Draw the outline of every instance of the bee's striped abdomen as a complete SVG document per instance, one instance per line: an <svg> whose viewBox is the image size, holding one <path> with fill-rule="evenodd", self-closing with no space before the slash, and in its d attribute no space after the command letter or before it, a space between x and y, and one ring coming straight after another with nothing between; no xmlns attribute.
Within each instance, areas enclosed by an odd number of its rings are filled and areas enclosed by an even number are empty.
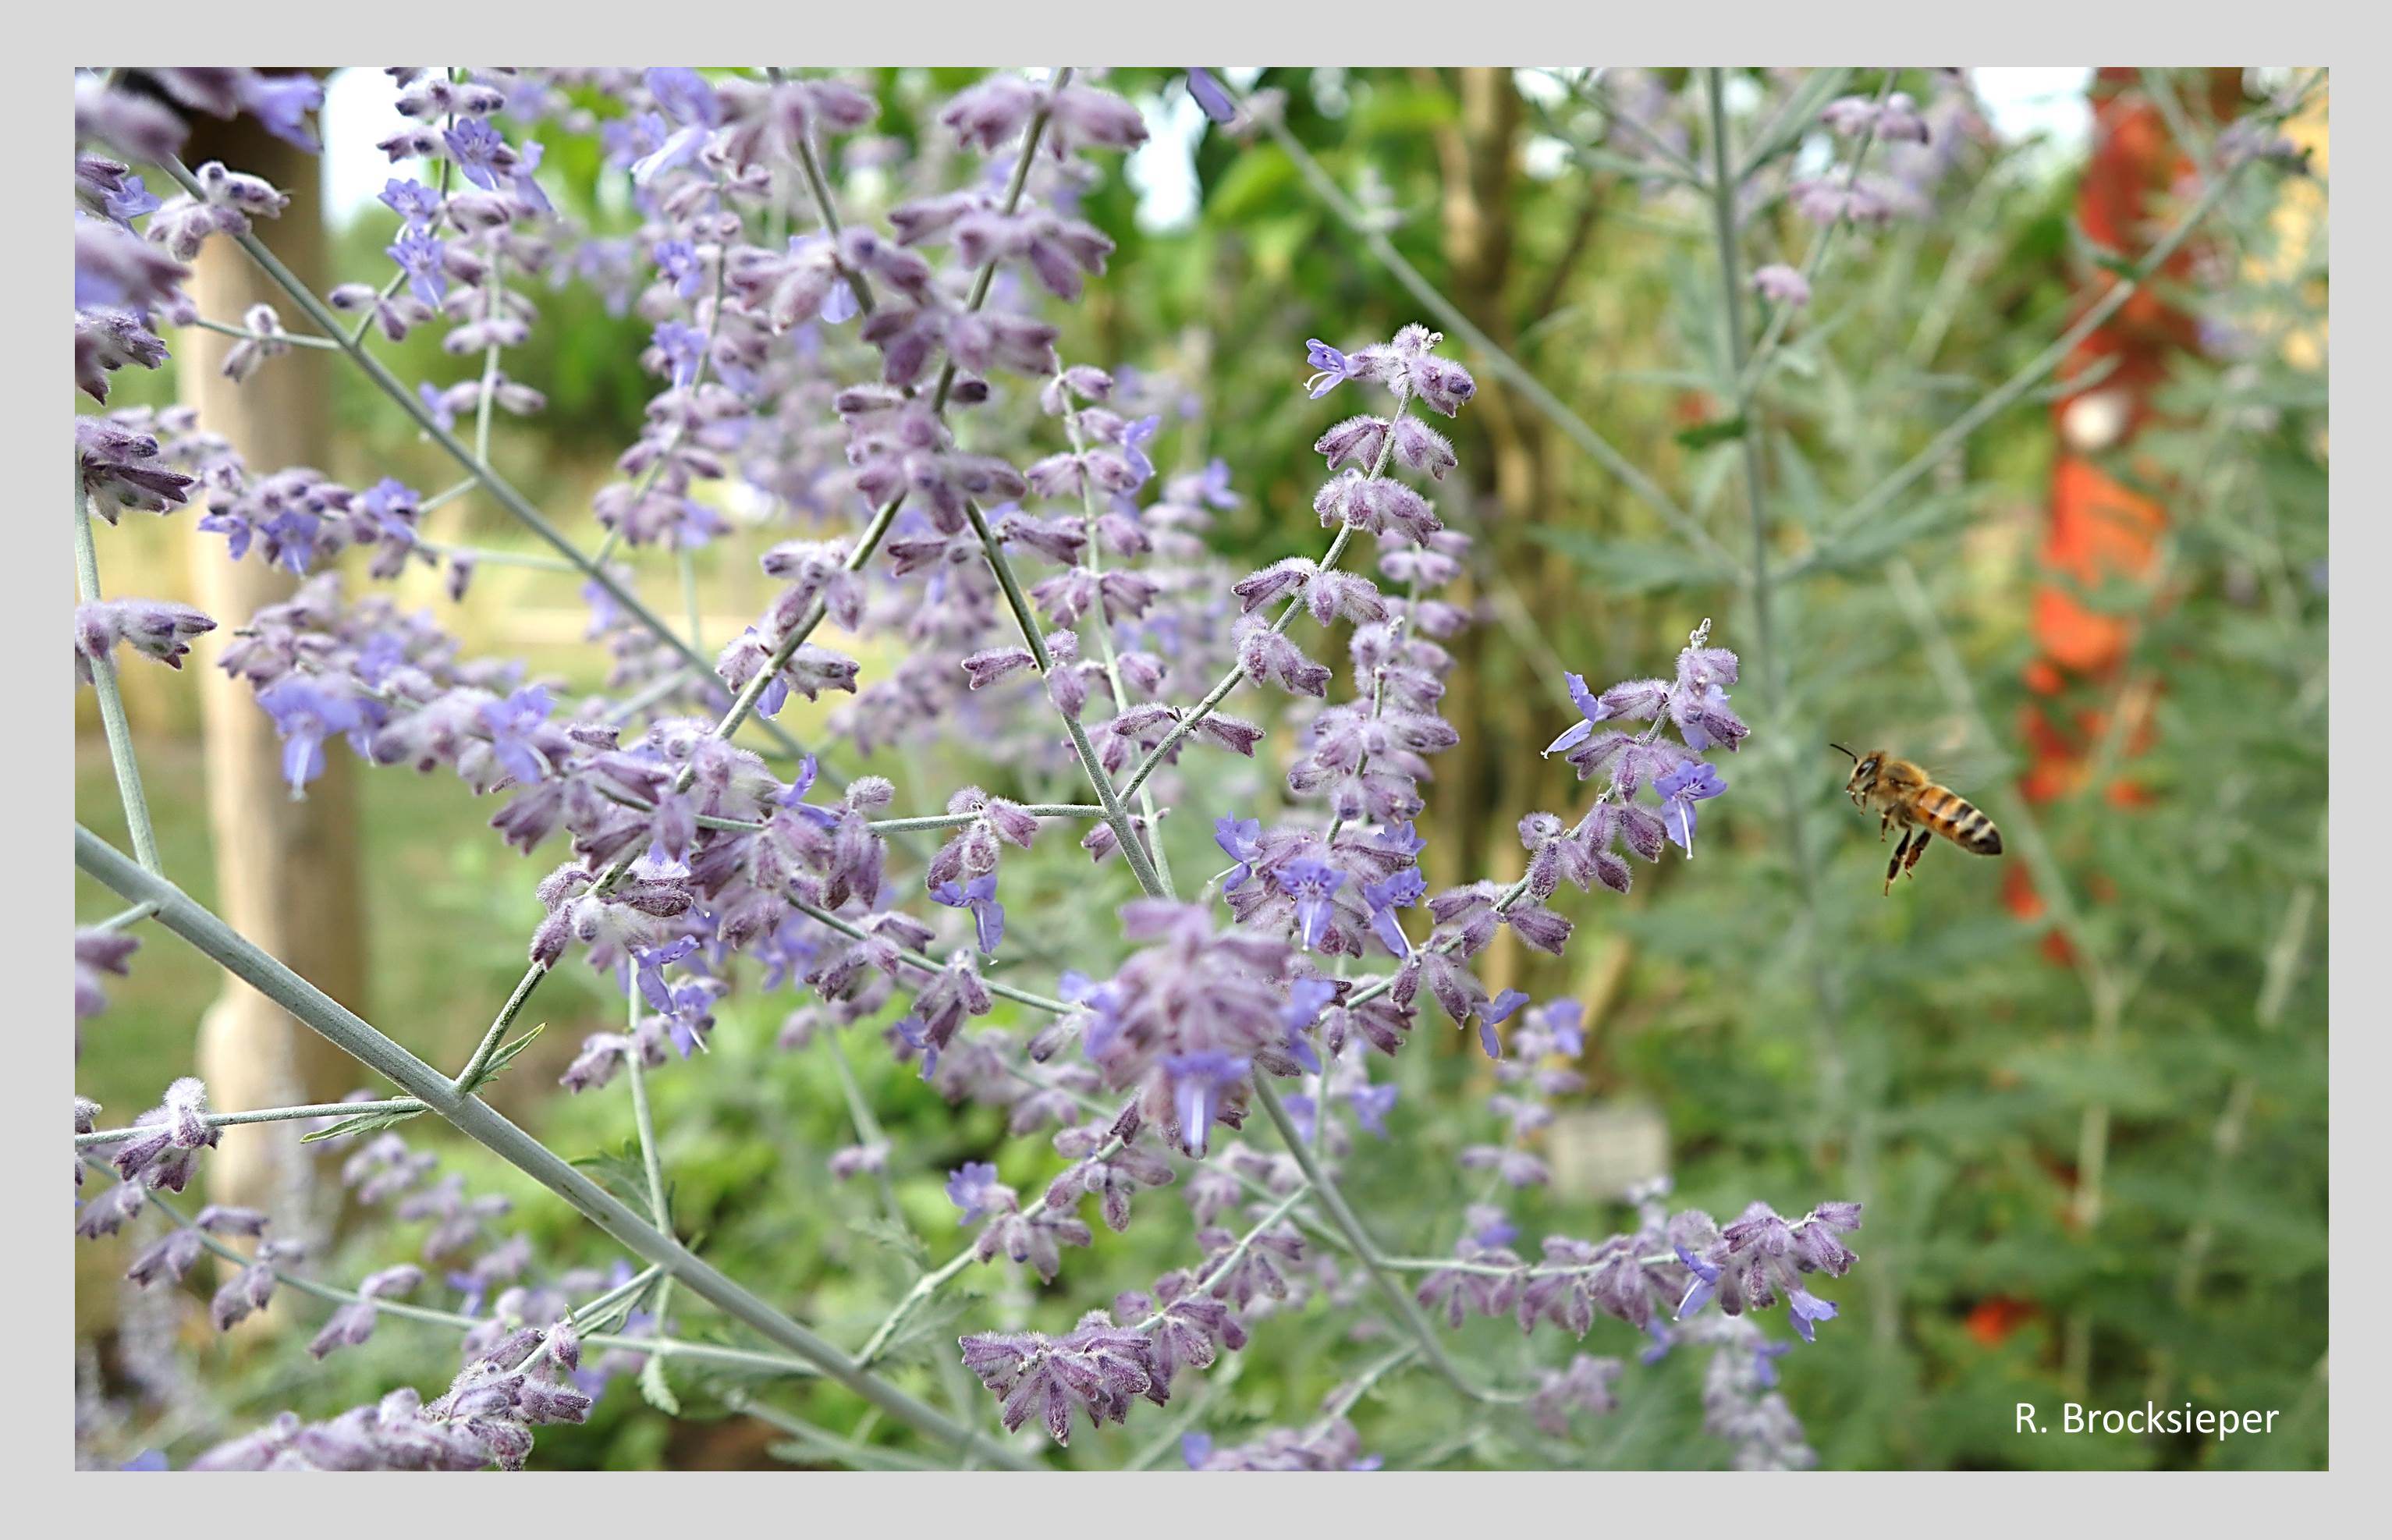
<svg viewBox="0 0 2392 1540"><path fill-rule="evenodd" d="M1920 824L1972 853L1991 856L2002 851L2000 835L1989 816L1947 788L1939 785L1923 792L1916 805L1916 813Z"/></svg>

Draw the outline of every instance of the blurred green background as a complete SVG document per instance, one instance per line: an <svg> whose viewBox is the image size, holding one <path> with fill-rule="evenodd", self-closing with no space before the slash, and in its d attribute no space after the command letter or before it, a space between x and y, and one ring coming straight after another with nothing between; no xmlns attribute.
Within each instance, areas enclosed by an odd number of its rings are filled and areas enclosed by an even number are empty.
<svg viewBox="0 0 2392 1540"><path fill-rule="evenodd" d="M1447 698L1464 744L1438 760L1423 825L1432 887L1519 870L1518 817L1582 805L1566 770L1534 752L1571 719L1558 672L1603 682L1658 671L1696 620L1746 657L1737 700L1756 732L1705 815L1699 860L1644 870L1632 898L1562 896L1580 930L1568 962L1491 952L1487 981L1586 1002L1588 1088L1547 1141L1557 1184L1516 1207L1523 1234L1601 1235L1630 1222L1608 1183L1658 1142L1684 1205L1866 1203L1840 1318L1781 1365L1787 1395L1827 1467L2321 1466L2325 1453L2325 134L2322 101L2292 130L2317 153L2306 180L2256 167L2207 224L2197 277L2161 291L2244 343L2177 359L2143 430L2102 469L2167 509L2153 569L2076 598L2134 625L2125 668L2082 704L2150 703L2148 741L2100 738L2079 784L2031 806L2021 795L2041 539L2059 437L2050 392L2031 395L1860 530L1836 532L1838 514L2062 331L2095 265L2077 213L2086 145L1964 136L1919 215L1843 238L1762 395L1773 498L1777 658L1761 657L1748 588L1704 566L1638 500L1457 338L1483 389L1454 430L1462 464L1438 504L1482 549L1462 592L1484 610ZM1385 231L1403 259L1740 557L1750 545L1736 445L1714 434L1719 283L1706 203L1663 186L1575 80L1579 71L1268 71L1290 135ZM1202 407L1165 422L1165 471L1225 457L1245 498L1217 539L1242 564L1315 548L1313 437L1350 407L1295 391L1307 336L1353 346L1429 316L1267 132L1193 134L1176 72L1116 71L1112 81L1192 143L1193 206L1150 228L1127 177L1107 178L1082 210L1119 242L1108 272L1062 319L1065 356L1169 373ZM716 1264L843 1343L865 1336L913 1273L867 1183L833 1185L824 1161L854 1137L833 1065L772 1046L794 997L735 996L704 1060L654 1077L678 1213ZM482 827L492 809L451 779L384 769L358 778L372 1020L434 1062L461 1062L519 972L540 873ZM403 1381L436 1392L454 1349L437 1328L386 1319L370 1345L314 1365L299 1351L319 1311L302 1302L282 1332L172 1322L185 1378L161 1390L122 1371L124 1239L77 1246L78 1326L130 1417L119 1437L184 1458L286 1406L323 1417ZM633 363L647 330L576 289L540 296L543 319L507 369L550 393L544 418L500 423L492 458L589 545L588 508L654 384ZM1395 1138L1349 1160L1349 1192L1395 1250L1437 1254L1476 1184L1454 1156L1495 1136L1482 1060L1431 1025L1401 1059ZM953 1110L858 1032L851 1053L893 1145L895 1188L934 1262L963 1242L940 1184L955 1164L988 1158L1028 1193L1060 1163L985 1109ZM155 932L85 1035L77 1090L129 1116L186 1070L213 966ZM678 1418L618 1384L586 1428L542 1430L540 1465L824 1463L677 1366ZM1830 738L1917 757L1998 819L2012 850L1999 864L1938 849L1890 900L1878 895L1885 848L1847 805ZM1301 1422L1369 1351L1318 1308L1262 1323L1256 1347L1188 1387L1202 1425L1227 1443L1250 1424ZM1168 1193L1043 1288L1001 1267L964 1275L962 1328L1053 1326L1194 1255ZM462 605L413 574L398 589L483 653L595 687L573 579L486 565ZM620 1094L567 1098L552 1088L585 1032L614 1028L618 1003L577 968L542 991L543 1037L496 1088L495 1103L568 1156L623 1145L630 1127ZM204 902L213 889L195 705L184 679L134 660L124 680L167 869ZM1603 1321L1583 1349L1630 1358L1621 1401L1571 1463L1699 1467L1725 1457L1698 1430L1701 1353L1639 1368L1632 1332ZM1356 1417L1389 1466L1555 1463L1523 1428L1464 1426L1430 1377L1394 1378ZM2237 1441L2013 1436L2013 1404L2139 1406L2146 1397L2283 1410L2272 1436ZM352 371L340 372L328 474L438 489L452 478ZM1008 901L1073 956L1103 955L1108 917L1068 840L1007 865ZM486 1158L419 1122L407 1132L479 1190L508 1193L543 1265L607 1259L593 1231ZM100 531L110 592L180 595L190 519ZM705 634L732 635L773 591L738 539L697 558ZM911 1446L838 1390L774 1384L748 1393L864 1443ZM908 138L968 71L883 71L884 132ZM1475 1322L1460 1351L1514 1384L1571 1346ZM568 207L605 227L595 144L552 137L543 176ZM849 766L894 775L909 809L989 771L958 752L951 766L889 752ZM77 749L79 818L122 845L112 779L85 700ZM2064 876L2071 946L2005 905L2005 874L2024 862ZM1744 260L1800 262L1814 228L1774 200L1752 214ZM494 505L468 497L435 516L441 539L531 550ZM1075 1440L1066 1462L1105 1467L1145 1454L1177 1411ZM339 275L379 277L391 220L376 206L337 232ZM406 1226L308 1265L341 1279L411 1253ZM430 331L384 352L402 379L457 377ZM1191 871L1235 784L1168 822ZM1789 84L1740 76L1751 134ZM173 368L119 384L124 403L172 400ZM932 1329L901 1361L907 1382L935 1392ZM1700 88L1665 71L1654 81L1697 118ZM120 906L79 879L85 922ZM819 717L798 702L784 721L811 743ZM719 1325L680 1305L685 1336Z"/></svg>

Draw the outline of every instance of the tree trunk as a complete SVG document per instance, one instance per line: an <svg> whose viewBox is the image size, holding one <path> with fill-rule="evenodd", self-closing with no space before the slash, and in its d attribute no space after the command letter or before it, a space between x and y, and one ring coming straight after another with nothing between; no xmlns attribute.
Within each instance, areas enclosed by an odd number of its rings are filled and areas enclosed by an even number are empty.
<svg viewBox="0 0 2392 1540"><path fill-rule="evenodd" d="M192 534L188 552L196 602L221 628L198 645L208 807L219 912L238 929L344 1003L362 1010L364 969L352 759L336 748L303 800L293 800L282 776L280 739L248 687L215 667L223 644L260 608L289 597L298 579L256 557L229 562L220 537ZM267 361L242 385L224 377L221 363L235 339L193 329L178 339L179 395L207 430L224 436L254 475L321 460L329 443L332 354L300 347ZM359 1084L359 1069L247 986L230 980L200 1023L198 1062L214 1106L234 1109L336 1099ZM210 160L261 176L290 194L290 206L260 231L298 278L322 291L327 261L319 161L241 118L228 123L198 119L188 153L194 164ZM304 1125L284 1121L234 1131L207 1163L212 1199L266 1210L295 1232L325 1217L298 1139ZM236 325L254 304L269 304L290 318L291 304L231 239L211 239L195 262L188 291L202 317Z"/></svg>

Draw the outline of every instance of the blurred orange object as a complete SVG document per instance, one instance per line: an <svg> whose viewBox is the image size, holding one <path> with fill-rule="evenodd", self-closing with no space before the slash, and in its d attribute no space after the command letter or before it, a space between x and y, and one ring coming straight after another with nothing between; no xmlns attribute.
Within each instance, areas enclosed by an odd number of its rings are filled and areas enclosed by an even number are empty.
<svg viewBox="0 0 2392 1540"><path fill-rule="evenodd" d="M2030 627L2038 653L2023 672L2032 698L2022 711L2022 734L2031 758L2020 789L2031 803L2048 803L2080 788L2089 754L2112 726L2108 705L2136 628L2136 617L2091 609L2082 595L2152 576L2168 515L2159 499L2107 471L2151 419L2153 396L2178 353L2197 345L2197 322L2146 285L2077 345L2061 369L2062 379L2084 381L2054 401L2053 424L2059 442ZM2077 201L2077 218L2087 238L2105 252L2129 261L2153 240L2193 164L2173 139L2134 68L2102 68L2089 88L2094 112L2092 141ZM2006 878L2006 901L2021 918L2035 919L2044 908L2024 868L2013 865ZM2206 71L2211 121L2230 116L2241 91L2238 71ZM2149 742L2148 693L2134 702L2125 742L2130 755ZM2079 313L2098 303L2121 278L2102 268L2079 298ZM2190 273L2197 255L2190 241L2162 265L2162 277L2180 279ZM2136 807L2148 798L2141 788L2124 777L2110 789L2113 805ZM2055 935L2046 949L2064 962L2067 950Z"/></svg>

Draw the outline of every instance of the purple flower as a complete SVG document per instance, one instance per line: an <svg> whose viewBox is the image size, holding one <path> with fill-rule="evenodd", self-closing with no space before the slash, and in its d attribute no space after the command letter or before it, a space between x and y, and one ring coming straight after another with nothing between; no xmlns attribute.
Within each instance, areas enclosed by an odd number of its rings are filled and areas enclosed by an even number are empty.
<svg viewBox="0 0 2392 1540"><path fill-rule="evenodd" d="M1347 1099L1358 1125L1373 1135L1384 1138L1388 1135L1383 1119L1393 1108L1398 1097L1398 1088L1391 1082L1365 1086L1347 1093Z"/></svg>
<svg viewBox="0 0 2392 1540"><path fill-rule="evenodd" d="M997 1168L991 1162L968 1162L952 1171L945 1185L946 1194L961 1211L957 1223L959 1226L973 1224L996 1210L1012 1209L1015 1196L1011 1188L997 1182Z"/></svg>
<svg viewBox="0 0 2392 1540"><path fill-rule="evenodd" d="M553 705L545 686L534 684L502 700L484 703L478 713L482 725L489 732L494 757L514 780L526 784L540 782L550 769L547 760L533 740L534 732L549 717Z"/></svg>
<svg viewBox="0 0 2392 1540"><path fill-rule="evenodd" d="M319 689L298 674L288 675L259 692L257 702L272 718L284 743L283 771L295 796L326 770L323 743L334 734L360 732L367 723L358 701Z"/></svg>
<svg viewBox="0 0 2392 1540"><path fill-rule="evenodd" d="M1416 903L1425 893L1425 883L1417 867L1408 867L1378 883L1367 885L1360 891L1369 909L1370 924L1374 934L1396 957L1409 957L1412 948L1395 912Z"/></svg>
<svg viewBox="0 0 2392 1540"><path fill-rule="evenodd" d="M1244 1081L1251 1067L1249 1059L1214 1050L1166 1055L1162 1064L1169 1083L1182 1144L1190 1155L1202 1156L1206 1151L1208 1132L1228 1093Z"/></svg>
<svg viewBox="0 0 2392 1540"><path fill-rule="evenodd" d="M467 116L444 132L446 145L452 161L468 180L489 191L501 191L500 177L512 162L512 154L500 135L484 119Z"/></svg>
<svg viewBox="0 0 2392 1540"><path fill-rule="evenodd" d="M1320 944L1333 908L1333 895L1345 884L1346 874L1315 859L1306 858L1287 863L1275 875L1281 891L1294 898L1298 933L1303 950L1310 951Z"/></svg>
<svg viewBox="0 0 2392 1540"><path fill-rule="evenodd" d="M1691 859L1696 819L1696 803L1722 795L1725 789L1724 782L1711 765L1700 759L1688 759L1654 781L1654 789L1662 800L1662 820L1669 838L1682 847Z"/></svg>
<svg viewBox="0 0 2392 1540"><path fill-rule="evenodd" d="M694 242L684 239L659 242L654 247L653 255L661 275L673 282L676 293L684 300L696 297L702 284L704 274Z"/></svg>
<svg viewBox="0 0 2392 1540"><path fill-rule="evenodd" d="M1771 264L1759 268L1752 276L1753 286L1763 297L1774 303L1800 308L1807 304L1811 297L1811 288L1806 278L1797 270L1783 264Z"/></svg>
<svg viewBox="0 0 2392 1540"><path fill-rule="evenodd" d="M1124 423L1119 446L1138 486L1154 477L1155 468L1144 447L1159 432L1162 421L1160 415L1152 415Z"/></svg>
<svg viewBox="0 0 2392 1540"><path fill-rule="evenodd" d="M447 291L447 279L443 268L445 243L432 236L427 230L410 225L385 252L408 278L410 291L426 305L439 305Z"/></svg>
<svg viewBox="0 0 2392 1540"><path fill-rule="evenodd" d="M311 154L318 151L319 146L306 121L307 114L321 108L324 96L323 84L308 74L299 73L269 76L254 71L242 71L238 89L240 108L258 120L268 132Z"/></svg>
<svg viewBox="0 0 2392 1540"><path fill-rule="evenodd" d="M1320 1073L1322 1066L1306 1033L1337 994L1337 987L1332 980L1312 977L1297 977L1290 986L1288 1003L1281 1012L1281 1020L1287 1030L1286 1045L1291 1057L1311 1073Z"/></svg>
<svg viewBox="0 0 2392 1540"><path fill-rule="evenodd" d="M1224 893L1236 889L1253 874L1253 862L1260 859L1258 847L1261 826L1258 820L1241 820L1225 816L1216 820L1216 844L1237 863L1232 873L1222 884Z"/></svg>
<svg viewBox="0 0 2392 1540"><path fill-rule="evenodd" d="M668 321L657 325L652 340L670 366L673 385L677 388L686 388L695 382L707 348L706 335L696 329L678 322Z"/></svg>
<svg viewBox="0 0 2392 1540"><path fill-rule="evenodd" d="M1187 88L1190 96L1212 122L1225 125L1234 122L1238 110L1218 81L1204 68L1190 68L1187 73Z"/></svg>
<svg viewBox="0 0 2392 1540"><path fill-rule="evenodd" d="M1583 719L1570 727L1551 743L1541 753L1545 757L1574 747L1591 735L1596 724L1606 719L1610 714L1607 705L1590 692L1582 676L1575 673L1566 673L1565 679L1572 702L1581 713Z"/></svg>
<svg viewBox="0 0 2392 1540"><path fill-rule="evenodd" d="M537 140L526 140L516 152L515 162L511 172L511 187L517 198L540 214L553 214L553 205L533 175L544 157L544 146Z"/></svg>
<svg viewBox="0 0 2392 1540"><path fill-rule="evenodd" d="M671 1012L674 1004L672 990L664 977L663 969L691 954L699 944L695 937L683 936L660 947L641 950L635 953L634 963L636 986L651 1006L659 1012Z"/></svg>
<svg viewBox="0 0 2392 1540"><path fill-rule="evenodd" d="M1346 380L1359 377L1363 369L1345 354L1317 339L1307 339L1308 360L1318 371L1305 382L1311 399L1318 399Z"/></svg>
<svg viewBox="0 0 2392 1540"><path fill-rule="evenodd" d="M408 226L429 230L437 219L440 212L440 198L436 190L415 180L387 179L379 200L399 214Z"/></svg>
<svg viewBox="0 0 2392 1540"><path fill-rule="evenodd" d="M1714 1296L1722 1271L1693 1253L1683 1244L1674 1248L1676 1255L1695 1279L1676 1309L1675 1315L1682 1320L1698 1311Z"/></svg>
<svg viewBox="0 0 2392 1540"><path fill-rule="evenodd" d="M1800 1287L1788 1289L1789 1312L1795 1328L1806 1343L1815 1341L1815 1322L1835 1318L1839 1313L1835 1303L1819 1299Z"/></svg>
<svg viewBox="0 0 2392 1540"><path fill-rule="evenodd" d="M968 908L975 920L979 949L985 954L994 956L1004 934L1005 915L1003 906L995 898L996 874L992 872L978 875L960 885L951 880L930 888L930 897L936 902L950 908Z"/></svg>
<svg viewBox="0 0 2392 1540"><path fill-rule="evenodd" d="M655 67L645 70L643 82L662 110L677 123L712 127L721 122L721 105L713 87L694 70L684 67Z"/></svg>
<svg viewBox="0 0 2392 1540"><path fill-rule="evenodd" d="M1502 1044L1494 1029L1529 1002L1530 996L1517 990L1505 989L1480 1009L1479 1035L1484 1049L1491 1059L1502 1059Z"/></svg>

